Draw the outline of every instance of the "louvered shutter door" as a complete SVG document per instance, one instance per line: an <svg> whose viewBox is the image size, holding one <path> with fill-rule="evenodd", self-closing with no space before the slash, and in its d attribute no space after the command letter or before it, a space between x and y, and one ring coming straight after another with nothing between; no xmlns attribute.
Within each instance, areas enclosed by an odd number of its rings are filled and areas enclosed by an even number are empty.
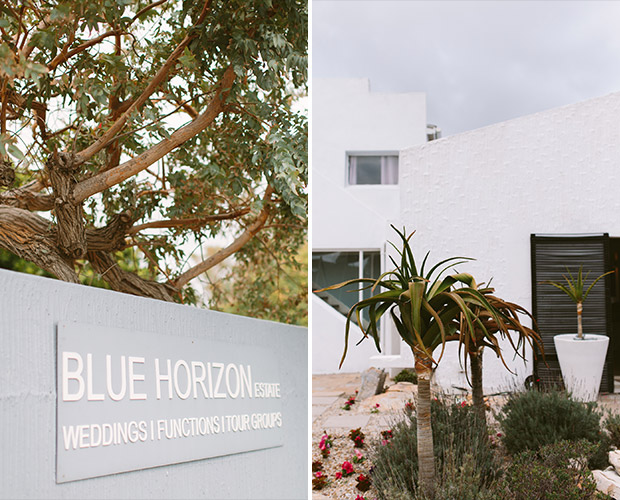
<svg viewBox="0 0 620 500"><path fill-rule="evenodd" d="M547 281L564 282L567 266L574 277L582 264L585 273L590 272L586 285L609 269L609 239L608 234L592 235L531 235L532 281L532 311L538 325L545 351L546 366L539 355L535 363L535 373L543 386L562 384L561 374L553 341L555 334L577 333L576 306L565 293L550 285L540 282ZM611 309L609 304L610 290L610 281L608 277L596 283L583 305L583 330L585 334L592 333L611 335ZM613 368L611 364L611 349L609 349L600 387L600 392L613 392Z"/></svg>

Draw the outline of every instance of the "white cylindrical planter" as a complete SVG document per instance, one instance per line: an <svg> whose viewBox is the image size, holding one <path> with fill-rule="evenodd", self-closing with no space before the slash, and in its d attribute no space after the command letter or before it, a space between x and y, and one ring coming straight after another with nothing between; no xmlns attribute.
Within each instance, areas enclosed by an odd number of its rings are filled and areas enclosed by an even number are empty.
<svg viewBox="0 0 620 500"><path fill-rule="evenodd" d="M609 337L602 335L589 334L580 339L574 334L564 334L553 337L565 386L568 392L570 392L575 400L586 402L596 401L601 381L602 373L609 342Z"/></svg>

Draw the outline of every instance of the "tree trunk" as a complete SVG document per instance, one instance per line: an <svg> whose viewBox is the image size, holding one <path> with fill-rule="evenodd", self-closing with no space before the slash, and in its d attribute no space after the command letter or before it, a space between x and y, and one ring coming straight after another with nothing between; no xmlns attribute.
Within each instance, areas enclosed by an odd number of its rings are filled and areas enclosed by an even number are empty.
<svg viewBox="0 0 620 500"><path fill-rule="evenodd" d="M578 302L577 305L577 309L578 329L578 337L579 339L583 339L582 315L583 305L582 307L582 302Z"/></svg>
<svg viewBox="0 0 620 500"><path fill-rule="evenodd" d="M416 407L417 417L417 442L418 464L419 469L418 474L418 485L421 491L429 498L433 498L435 483L435 468L433 438L431 424L431 397L430 382L432 371L432 361L424 351L414 348L415 368L418 379L418 398Z"/></svg>
<svg viewBox="0 0 620 500"><path fill-rule="evenodd" d="M471 369L472 397L474 410L481 419L481 421L486 423L485 409L485 405L483 391L483 347L480 347L478 350L469 352L470 365Z"/></svg>
<svg viewBox="0 0 620 500"><path fill-rule="evenodd" d="M87 249L85 227L81 202L73 203L73 192L77 183L76 178L79 168L76 164L73 155L66 153L59 153L51 156L46 165L55 197L55 213L57 221L57 246L61 253L69 260L81 259L85 256Z"/></svg>

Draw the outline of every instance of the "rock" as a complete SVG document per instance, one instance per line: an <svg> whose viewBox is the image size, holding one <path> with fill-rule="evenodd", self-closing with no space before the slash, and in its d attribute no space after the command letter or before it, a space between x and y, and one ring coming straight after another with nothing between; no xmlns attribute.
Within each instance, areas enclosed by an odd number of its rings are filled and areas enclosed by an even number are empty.
<svg viewBox="0 0 620 500"><path fill-rule="evenodd" d="M408 382L399 382L389 387L385 392L405 392L409 394L417 393L417 387L415 384Z"/></svg>
<svg viewBox="0 0 620 500"><path fill-rule="evenodd" d="M611 468L604 471L596 470L592 471L593 477L597 485L597 490L609 495L616 500L620 500L620 476Z"/></svg>
<svg viewBox="0 0 620 500"><path fill-rule="evenodd" d="M371 368L361 373L361 385L356 400L361 401L367 398L383 392L384 384L387 375L384 369Z"/></svg>
<svg viewBox="0 0 620 500"><path fill-rule="evenodd" d="M611 451L610 451L608 456L609 458L609 462L614 468L619 475L620 473L620 450L613 450Z"/></svg>

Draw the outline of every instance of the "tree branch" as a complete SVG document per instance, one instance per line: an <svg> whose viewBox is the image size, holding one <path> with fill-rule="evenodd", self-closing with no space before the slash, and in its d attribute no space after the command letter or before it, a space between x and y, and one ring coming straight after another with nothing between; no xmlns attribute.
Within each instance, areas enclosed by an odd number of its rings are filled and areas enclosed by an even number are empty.
<svg viewBox="0 0 620 500"><path fill-rule="evenodd" d="M173 296L178 293L178 289L171 285L143 279L133 273L121 269L113 258L105 252L88 252L87 257L94 269L100 274L101 278L109 284L113 290L134 295L143 296L170 302L173 302Z"/></svg>
<svg viewBox="0 0 620 500"><path fill-rule="evenodd" d="M74 191L74 202L78 203L93 195L117 184L135 175L160 159L180 145L207 128L224 109L224 102L230 90L235 78L234 70L230 66L225 72L216 93L205 111L195 119L188 124L175 131L169 138L165 139L138 156L127 161L116 167L96 175L77 184Z"/></svg>
<svg viewBox="0 0 620 500"><path fill-rule="evenodd" d="M49 71L53 71L56 67L79 53L99 43L108 37L124 33L120 30L110 30L91 40L84 42L68 52L61 51L47 66Z"/></svg>
<svg viewBox="0 0 620 500"><path fill-rule="evenodd" d="M108 252L122 249L126 246L125 237L128 233L128 229L131 228L133 221L131 213L128 210L120 214L113 216L110 221L106 226L100 228L86 227L86 239L89 252L96 251L104 251Z"/></svg>
<svg viewBox="0 0 620 500"><path fill-rule="evenodd" d="M31 211L50 211L54 206L54 196L49 194L40 193L34 188L29 188L31 184L15 189L3 192L0 192L0 206L4 205L12 207L19 208ZM40 181L34 181L38 183Z"/></svg>
<svg viewBox="0 0 620 500"><path fill-rule="evenodd" d="M78 164L85 162L104 148L109 141L122 129L133 112L141 107L165 79L169 72L175 65L177 60L183 53L185 49L189 44L198 34L196 30L191 30L170 55L163 65L156 73L140 96L136 99L127 111L121 115L104 134L91 145L76 155ZM211 0L206 0L199 20L193 26L200 24L206 15Z"/></svg>
<svg viewBox="0 0 620 500"><path fill-rule="evenodd" d="M0 246L23 259L32 262L41 268L50 272L63 281L80 283L71 262L66 260L61 256L56 247L56 231L51 222L38 215L28 211L17 208L5 206L0 206Z"/></svg>
<svg viewBox="0 0 620 500"><path fill-rule="evenodd" d="M77 20L77 16L73 24L73 28L69 35L68 34L67 40L60 52L48 65L48 68L51 72L61 61L55 64L53 64L56 60L61 58L67 54L71 45L75 41L75 37L77 28L78 18ZM69 58L67 57L63 59L63 61Z"/></svg>
<svg viewBox="0 0 620 500"><path fill-rule="evenodd" d="M153 2L140 10L139 10L129 23L130 25L134 22L143 14L157 6L167 2L167 0L159 0L154 2Z"/></svg>
<svg viewBox="0 0 620 500"><path fill-rule="evenodd" d="M192 227L201 227L210 222L214 222L224 220L228 220L237 218L249 213L250 209L248 208L238 210L214 215L202 217L182 219L172 219L159 221L155 221L135 226L129 229L128 234L134 234L145 229L160 228L183 227L181 226Z"/></svg>
<svg viewBox="0 0 620 500"><path fill-rule="evenodd" d="M259 232L265 224L268 218L270 208L271 196L275 191L272 187L268 186L263 197L264 206L254 222L248 226L244 232L231 244L227 247L219 251L179 276L174 282L175 286L180 289L193 279L208 270L239 250Z"/></svg>

